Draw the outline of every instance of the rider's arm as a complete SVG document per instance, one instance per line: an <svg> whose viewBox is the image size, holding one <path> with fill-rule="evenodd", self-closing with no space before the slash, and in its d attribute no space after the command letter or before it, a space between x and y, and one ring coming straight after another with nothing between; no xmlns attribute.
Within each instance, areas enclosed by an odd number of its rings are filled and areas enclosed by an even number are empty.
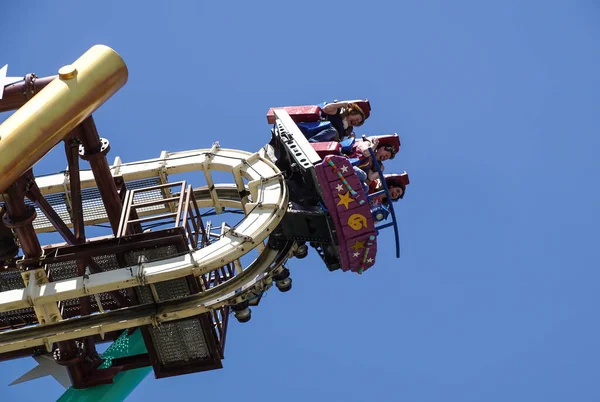
<svg viewBox="0 0 600 402"><path fill-rule="evenodd" d="M326 106L321 107L322 111L330 115L335 115L341 107L348 107L349 104L357 102L362 102L359 100L355 100L353 101L341 101L328 104L324 105Z"/></svg>
<svg viewBox="0 0 600 402"><path fill-rule="evenodd" d="M370 171L368 175L368 179L370 182L375 180L379 178L379 173L376 171L372 171L374 170Z"/></svg>
<svg viewBox="0 0 600 402"><path fill-rule="evenodd" d="M375 152L376 144L368 140L362 140L364 141L360 141L357 145L357 148L365 157L370 156L369 148L372 148Z"/></svg>

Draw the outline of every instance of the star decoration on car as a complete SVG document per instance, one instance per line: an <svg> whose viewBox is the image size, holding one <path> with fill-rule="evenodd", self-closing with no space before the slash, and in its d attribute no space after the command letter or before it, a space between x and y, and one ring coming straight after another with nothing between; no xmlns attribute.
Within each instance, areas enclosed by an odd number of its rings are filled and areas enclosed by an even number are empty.
<svg viewBox="0 0 600 402"><path fill-rule="evenodd" d="M338 193L342 191L343 190L343 186L342 184L338 184L336 187L336 190Z"/></svg>
<svg viewBox="0 0 600 402"><path fill-rule="evenodd" d="M348 166L345 165L340 168L340 169L343 173L347 173L348 169Z"/></svg>
<svg viewBox="0 0 600 402"><path fill-rule="evenodd" d="M347 209L349 208L348 204L355 201L354 199L350 198L350 192L346 192L346 193L342 195L343 194L338 193L340 200L336 205L339 206L343 204L346 208Z"/></svg>
<svg viewBox="0 0 600 402"><path fill-rule="evenodd" d="M355 243L351 248L357 251L364 248L364 240L363 242L355 241Z"/></svg>

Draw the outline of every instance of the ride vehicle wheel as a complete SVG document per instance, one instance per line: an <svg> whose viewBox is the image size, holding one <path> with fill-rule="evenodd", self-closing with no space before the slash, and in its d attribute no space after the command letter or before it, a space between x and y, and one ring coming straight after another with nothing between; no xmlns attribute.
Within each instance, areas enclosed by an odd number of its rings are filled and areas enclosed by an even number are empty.
<svg viewBox="0 0 600 402"><path fill-rule="evenodd" d="M296 258L301 259L305 258L308 254L308 246L307 248L306 244L302 244L300 245L299 245L294 255L295 255Z"/></svg>
<svg viewBox="0 0 600 402"><path fill-rule="evenodd" d="M279 281L276 282L276 285L279 291L282 292L288 292L292 287L292 279L290 278L286 278L286 279Z"/></svg>
<svg viewBox="0 0 600 402"><path fill-rule="evenodd" d="M282 281L290 277L290 273L289 269L285 268L279 273L277 274L273 277L273 280L277 282Z"/></svg>
<svg viewBox="0 0 600 402"><path fill-rule="evenodd" d="M234 311L234 314L239 323L244 323L250 321L251 317L251 308L250 310L248 301L243 301L231 307L232 311Z"/></svg>

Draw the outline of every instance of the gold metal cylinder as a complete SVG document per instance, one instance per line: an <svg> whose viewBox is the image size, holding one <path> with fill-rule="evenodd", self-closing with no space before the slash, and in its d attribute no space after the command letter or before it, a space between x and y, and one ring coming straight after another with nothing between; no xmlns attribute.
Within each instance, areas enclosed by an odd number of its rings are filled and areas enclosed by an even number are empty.
<svg viewBox="0 0 600 402"><path fill-rule="evenodd" d="M95 45L73 63L59 69L59 77L55 79L0 125L0 192L2 192L46 154L72 130L98 108L127 82L128 70L122 58L112 49L103 45Z"/></svg>

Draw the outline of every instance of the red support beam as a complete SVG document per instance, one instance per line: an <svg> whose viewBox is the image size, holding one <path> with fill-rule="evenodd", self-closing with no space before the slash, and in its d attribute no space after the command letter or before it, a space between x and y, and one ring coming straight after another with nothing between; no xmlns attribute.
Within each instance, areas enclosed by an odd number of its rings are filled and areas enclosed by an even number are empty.
<svg viewBox="0 0 600 402"><path fill-rule="evenodd" d="M0 100L0 112L15 110L22 106L44 87L58 76L52 76L39 78L34 74L27 74L22 82L15 83L4 88L3 96Z"/></svg>
<svg viewBox="0 0 600 402"><path fill-rule="evenodd" d="M3 218L4 225L14 230L19 240L26 258L36 258L40 256L42 252L41 247L32 223L36 216L35 208L25 205L24 200L24 186L25 188L24 180L19 179L6 190L5 198L7 211Z"/></svg>
<svg viewBox="0 0 600 402"><path fill-rule="evenodd" d="M82 244L86 242L81 192L80 173L78 153L80 140L75 136L82 135L83 131L80 125L73 130L71 136L64 140L65 150L68 163L71 206L71 218L75 234L69 233L73 239L72 243L65 238L69 244ZM86 316L91 314L91 303L90 296L79 297L79 307L81 316ZM85 275L87 266L96 265L91 258L81 258L77 260L77 275L81 277ZM93 337L86 337L83 341L85 345L85 349L88 354L92 356L97 356L96 346Z"/></svg>
<svg viewBox="0 0 600 402"><path fill-rule="evenodd" d="M122 208L121 200L115 183L112 176L106 155L110 147L104 148L99 136L92 116L89 116L81 125L82 131L81 138L84 148L83 159L88 160L104 204L113 233L117 234Z"/></svg>
<svg viewBox="0 0 600 402"><path fill-rule="evenodd" d="M81 192L80 172L79 161L79 149L80 139L76 137L81 135L82 131L81 126L77 126L73 131L72 137L65 139L64 144L68 164L71 206L71 212L74 235L80 244L85 242L85 224L83 216L83 212Z"/></svg>
<svg viewBox="0 0 600 402"><path fill-rule="evenodd" d="M30 185L26 195L44 214L57 231L69 245L77 244L78 242L75 236L64 222L44 197L34 180L31 178Z"/></svg>

